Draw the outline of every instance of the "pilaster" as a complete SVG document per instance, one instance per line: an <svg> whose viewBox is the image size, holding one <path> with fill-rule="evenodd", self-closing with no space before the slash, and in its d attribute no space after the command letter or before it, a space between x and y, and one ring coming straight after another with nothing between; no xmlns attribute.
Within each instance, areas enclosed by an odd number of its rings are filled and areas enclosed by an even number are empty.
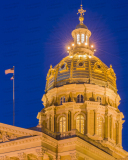
<svg viewBox="0 0 128 160"><path fill-rule="evenodd" d="M66 131L68 131L68 112L66 112Z"/></svg>
<svg viewBox="0 0 128 160"><path fill-rule="evenodd" d="M90 133L89 130L90 132L90 124L89 126L90 122L90 110L88 108L87 113L87 135L91 134Z"/></svg>
<svg viewBox="0 0 128 160"><path fill-rule="evenodd" d="M74 129L74 112L72 110L71 115L71 130Z"/></svg>
<svg viewBox="0 0 128 160"><path fill-rule="evenodd" d="M109 130L110 126L109 121L109 117L108 113L106 113L105 118L105 139L106 139L110 138L109 134L110 136L109 132L110 134L110 128Z"/></svg>
<svg viewBox="0 0 128 160"><path fill-rule="evenodd" d="M120 148L122 145L122 122L120 121L118 121L117 126L117 144Z"/></svg>
<svg viewBox="0 0 128 160"><path fill-rule="evenodd" d="M95 137L97 134L97 110L95 110L95 123L94 121L95 127Z"/></svg>
<svg viewBox="0 0 128 160"><path fill-rule="evenodd" d="M111 131L110 136L111 134L111 138L113 141L113 118L111 114Z"/></svg>

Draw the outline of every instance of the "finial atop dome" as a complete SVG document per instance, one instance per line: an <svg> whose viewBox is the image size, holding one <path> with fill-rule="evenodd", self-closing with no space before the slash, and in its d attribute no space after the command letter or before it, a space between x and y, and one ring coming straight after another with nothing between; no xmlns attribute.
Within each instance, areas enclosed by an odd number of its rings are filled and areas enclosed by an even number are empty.
<svg viewBox="0 0 128 160"><path fill-rule="evenodd" d="M83 15L85 14L83 13L87 11L85 9L84 11L81 3L80 7L81 6L79 10L78 8L78 13L76 14L80 13L80 17L79 18L80 24L83 24L84 19Z"/></svg>

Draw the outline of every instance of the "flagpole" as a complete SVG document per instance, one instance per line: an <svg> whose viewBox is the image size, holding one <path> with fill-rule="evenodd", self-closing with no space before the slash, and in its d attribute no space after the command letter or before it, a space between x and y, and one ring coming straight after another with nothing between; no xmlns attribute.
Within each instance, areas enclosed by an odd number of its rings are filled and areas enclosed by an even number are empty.
<svg viewBox="0 0 128 160"><path fill-rule="evenodd" d="M15 101L14 88L14 75L15 71L13 74L13 127L15 123ZM14 65L13 68L15 67Z"/></svg>

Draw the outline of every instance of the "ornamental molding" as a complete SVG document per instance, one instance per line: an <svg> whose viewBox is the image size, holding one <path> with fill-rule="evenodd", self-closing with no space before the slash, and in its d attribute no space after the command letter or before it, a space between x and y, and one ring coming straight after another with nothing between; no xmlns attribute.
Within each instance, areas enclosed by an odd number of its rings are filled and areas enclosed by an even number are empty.
<svg viewBox="0 0 128 160"><path fill-rule="evenodd" d="M10 134L6 132L2 131L0 131L0 143L1 141L4 142L8 142L8 141L17 139L17 136L13 134Z"/></svg>
<svg viewBox="0 0 128 160"><path fill-rule="evenodd" d="M80 146L83 147L83 148L88 150L92 152L97 154L98 155L102 154L104 157L105 158L107 156L110 158L112 157L108 155L105 154L107 153L105 153L99 149L92 145L94 145L94 144L90 144L84 140L81 140L81 139L77 137L76 139L75 137L75 144L79 146L80 148ZM93 141L94 140L92 140L95 144L95 145L99 146L100 147L99 145L102 145L98 143Z"/></svg>
<svg viewBox="0 0 128 160"><path fill-rule="evenodd" d="M51 146L56 148L57 146L57 140L43 133L43 137L40 137L43 143L45 142L46 144L51 145Z"/></svg>
<svg viewBox="0 0 128 160"><path fill-rule="evenodd" d="M62 113L64 114L60 114L57 118L57 123L59 123L59 119L62 117L65 117L66 119L66 113Z"/></svg>
<svg viewBox="0 0 128 160"><path fill-rule="evenodd" d="M79 154L75 152L70 152L71 160L78 160L79 156Z"/></svg>
<svg viewBox="0 0 128 160"><path fill-rule="evenodd" d="M4 149L3 148L16 146L22 144L28 143L41 140L42 137L40 136L34 136L36 137L31 137L17 140L13 141L10 141L5 143L1 143L0 145L0 149Z"/></svg>
<svg viewBox="0 0 128 160"><path fill-rule="evenodd" d="M108 148L106 148L106 147L108 147L108 146L105 146L105 148L103 149L103 147L101 145L104 145L102 143L97 143L93 141L95 143L95 145L99 147L99 149L94 146L94 144L91 145L91 144L88 143L88 142L85 142L86 141L82 142L84 140L78 139L78 141L76 141L76 144L83 147L84 148L90 151L90 152L95 153L97 155L101 157L102 156L104 159L110 159L110 160L114 160L115 158L111 156L112 155L112 153L114 150L112 151L109 150L109 153L105 153L104 151L105 151L105 149L108 150ZM100 148L102 148L102 150ZM104 150L103 152L102 150ZM85 144L85 143L87 143ZM106 151L106 152L108 152ZM109 154L111 154L109 155ZM114 147L114 146L113 147ZM109 147L110 148L110 147Z"/></svg>
<svg viewBox="0 0 128 160"><path fill-rule="evenodd" d="M25 160L26 158L26 154L23 152L19 153L18 154L18 158L21 160Z"/></svg>
<svg viewBox="0 0 128 160"><path fill-rule="evenodd" d="M117 145L112 145L112 143L108 141L106 141L104 140L101 144L106 147L109 147L112 151L113 152L116 154L123 156L121 155L125 156L123 157L127 156L128 153L126 153L128 152L122 149L123 148L118 147L118 143Z"/></svg>
<svg viewBox="0 0 128 160"><path fill-rule="evenodd" d="M105 71L105 67L104 69L103 64L99 59L98 61L96 61L93 68L94 72L96 72L101 73Z"/></svg>
<svg viewBox="0 0 128 160"><path fill-rule="evenodd" d="M46 152L47 152L47 149L36 149L36 154L37 152L38 157L43 157Z"/></svg>
<svg viewBox="0 0 128 160"><path fill-rule="evenodd" d="M0 156L0 160L10 160L10 158L9 157L5 155L6 156Z"/></svg>
<svg viewBox="0 0 128 160"><path fill-rule="evenodd" d="M84 120L86 120L86 116L84 112L80 111L76 112L74 116L74 120L76 120L76 117L79 115L83 115L84 116Z"/></svg>
<svg viewBox="0 0 128 160"><path fill-rule="evenodd" d="M0 124L0 131L9 132L12 134L17 135L23 136L27 136L40 135L40 132L36 131L34 131L27 129L22 128L9 125L1 123Z"/></svg>

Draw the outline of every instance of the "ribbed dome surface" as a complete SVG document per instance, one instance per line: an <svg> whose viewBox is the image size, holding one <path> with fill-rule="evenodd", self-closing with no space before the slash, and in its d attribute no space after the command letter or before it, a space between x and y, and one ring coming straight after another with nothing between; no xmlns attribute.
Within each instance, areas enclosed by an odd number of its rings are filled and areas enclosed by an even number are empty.
<svg viewBox="0 0 128 160"><path fill-rule="evenodd" d="M66 85L74 83L89 83L110 88L116 92L116 77L112 67L107 67L100 59L95 56L81 55L76 55L72 56L68 56L62 59L59 64L57 64L54 68L50 68L47 75L46 91L47 91L55 87L60 87L58 86Z"/></svg>

